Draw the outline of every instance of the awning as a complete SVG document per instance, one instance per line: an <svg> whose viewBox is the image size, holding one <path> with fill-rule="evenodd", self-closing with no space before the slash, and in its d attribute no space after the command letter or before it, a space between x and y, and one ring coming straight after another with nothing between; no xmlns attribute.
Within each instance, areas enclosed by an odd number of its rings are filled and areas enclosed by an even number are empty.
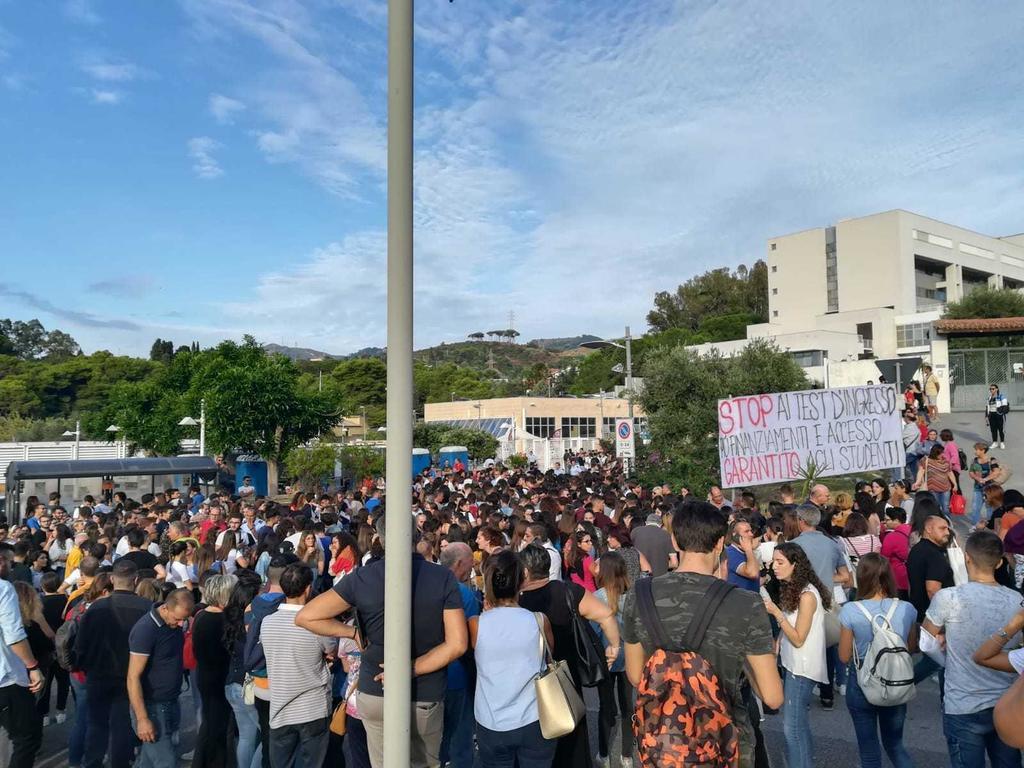
<svg viewBox="0 0 1024 768"><path fill-rule="evenodd" d="M1024 333L1024 317L1008 317L1005 318L940 319L935 323L936 330L943 335L968 335L991 334Z"/></svg>
<svg viewBox="0 0 1024 768"><path fill-rule="evenodd" d="M214 479L219 468L213 458L202 456L183 457L147 457L120 459L13 461L8 465L6 475L8 489L21 480L143 475L147 476L162 475L181 475L196 474L206 479Z"/></svg>

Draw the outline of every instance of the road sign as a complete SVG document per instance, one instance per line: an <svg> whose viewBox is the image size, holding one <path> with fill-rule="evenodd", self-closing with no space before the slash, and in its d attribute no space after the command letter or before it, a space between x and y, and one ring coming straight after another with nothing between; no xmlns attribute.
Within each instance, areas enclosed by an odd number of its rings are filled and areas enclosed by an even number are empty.
<svg viewBox="0 0 1024 768"><path fill-rule="evenodd" d="M633 425L630 419L623 418L621 419L616 419L616 456L625 459L631 459L635 458L635 437Z"/></svg>

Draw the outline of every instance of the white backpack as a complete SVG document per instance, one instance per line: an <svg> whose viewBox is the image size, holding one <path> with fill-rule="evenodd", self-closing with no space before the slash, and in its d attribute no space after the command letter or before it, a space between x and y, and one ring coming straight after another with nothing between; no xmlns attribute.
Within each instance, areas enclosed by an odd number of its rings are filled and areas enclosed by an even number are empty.
<svg viewBox="0 0 1024 768"><path fill-rule="evenodd" d="M877 614L873 616L859 601L855 604L871 624L872 638L864 659L860 659L854 642L854 655L857 671L857 681L867 701L876 706L895 706L909 702L917 694L914 682L914 662L904 640L892 627L892 620L899 603L899 599L893 599L892 604L885 615Z"/></svg>

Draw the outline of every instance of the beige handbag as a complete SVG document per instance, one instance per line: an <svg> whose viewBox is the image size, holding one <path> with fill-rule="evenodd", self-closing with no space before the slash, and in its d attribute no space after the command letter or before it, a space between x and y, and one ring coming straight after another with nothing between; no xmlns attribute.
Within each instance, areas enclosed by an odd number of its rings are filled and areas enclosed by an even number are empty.
<svg viewBox="0 0 1024 768"><path fill-rule="evenodd" d="M556 739L573 732L586 713L585 705L573 682L567 663L563 661L554 661L546 640L542 615L535 613L539 631L542 662L547 667L535 676L534 681L541 732L545 739Z"/></svg>

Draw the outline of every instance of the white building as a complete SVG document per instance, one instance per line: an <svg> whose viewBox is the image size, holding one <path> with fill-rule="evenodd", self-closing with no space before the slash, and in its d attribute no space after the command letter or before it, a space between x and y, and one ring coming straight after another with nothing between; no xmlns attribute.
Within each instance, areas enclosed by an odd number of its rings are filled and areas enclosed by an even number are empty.
<svg viewBox="0 0 1024 768"><path fill-rule="evenodd" d="M947 302L955 302L979 287L1024 289L1024 234L995 238L899 209L769 239L767 245L769 322L747 327L747 340L768 337L792 353L811 378L826 383L826 364L875 358L922 357L931 361L941 381L948 375L946 343L933 329ZM745 346L746 340L695 346L701 352L713 347L728 355ZM942 400L948 397L949 387L943 387Z"/></svg>

